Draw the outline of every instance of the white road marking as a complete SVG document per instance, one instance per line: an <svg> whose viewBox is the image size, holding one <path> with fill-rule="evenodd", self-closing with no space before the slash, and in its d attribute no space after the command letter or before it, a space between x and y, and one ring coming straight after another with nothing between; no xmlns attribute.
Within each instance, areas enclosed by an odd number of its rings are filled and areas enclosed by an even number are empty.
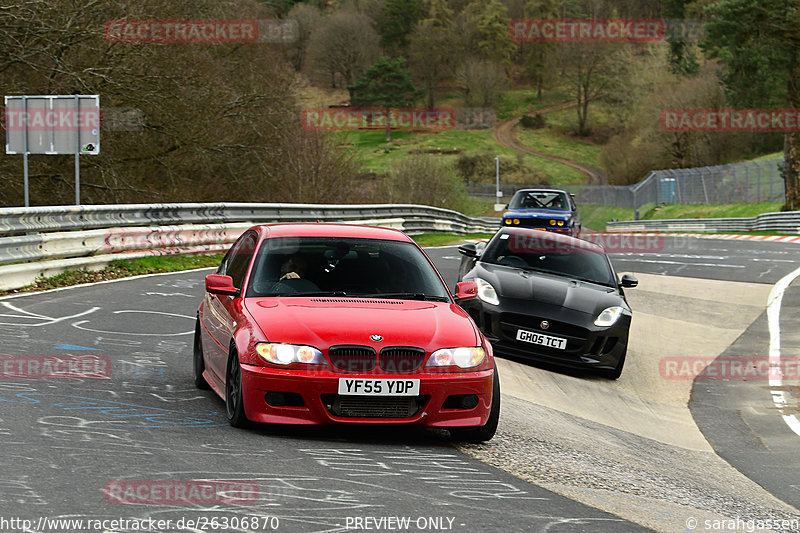
<svg viewBox="0 0 800 533"><path fill-rule="evenodd" d="M39 323L26 323L22 324L18 323L0 322L0 325L31 327L45 326L55 324L66 320L88 315L100 309L100 307L93 307L82 312L71 315L56 318L27 311L11 304L7 302L0 302L0 305L19 314L0 314L0 317L10 318L14 318L22 320L35 320Z"/></svg>
<svg viewBox="0 0 800 533"><path fill-rule="evenodd" d="M769 382L773 403L781 411L789 405L784 390L775 390L781 388L783 384L781 369L780 332L780 310L782 299L786 289L796 278L800 277L800 267L778 281L772 289L768 298L767 315L770 335L769 354L770 371ZM793 432L800 436L800 422L795 415L787 415L783 414L782 418Z"/></svg>
<svg viewBox="0 0 800 533"><path fill-rule="evenodd" d="M653 264L666 264L673 265L696 266L702 266L718 268L745 268L745 265L713 264L715 263L691 263L675 261L657 260L634 259L618 258L617 261L622 262L648 263Z"/></svg>

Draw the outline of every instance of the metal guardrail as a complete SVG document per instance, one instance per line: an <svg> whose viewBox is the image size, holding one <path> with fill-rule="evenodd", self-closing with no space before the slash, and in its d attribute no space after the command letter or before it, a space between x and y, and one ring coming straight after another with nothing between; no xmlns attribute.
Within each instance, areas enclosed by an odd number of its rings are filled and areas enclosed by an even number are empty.
<svg viewBox="0 0 800 533"><path fill-rule="evenodd" d="M184 224L208 224L240 222L250 222L254 223L316 221L322 222L351 221L391 218L402 218L410 220L436 219L456 227L482 227L500 222L490 218L473 218L454 211L435 207L407 204L339 205L301 204L213 203L186 203L182 204L146 204L39 207L23 208L0 208L0 235L30 232L39 232L134 226L154 226Z"/></svg>
<svg viewBox="0 0 800 533"><path fill-rule="evenodd" d="M477 232L494 232L499 228L500 220L496 218L473 218L454 211L434 207L405 204L354 205L214 203L210 204L187 204L129 205L9 208L0 208L0 289L18 288L33 282L38 276L55 274L68 268L99 268L117 258L174 253L207 253L224 251L245 229L256 223L287 222L343 222L395 228L411 234L429 232L448 232L461 234Z"/></svg>
<svg viewBox="0 0 800 533"><path fill-rule="evenodd" d="M763 214L750 218L721 218L699 219L680 219L624 221L607 223L606 230L610 232L632 232L639 231L670 232L704 232L745 233L761 231L771 231L789 234L800 234L800 212L777 212Z"/></svg>

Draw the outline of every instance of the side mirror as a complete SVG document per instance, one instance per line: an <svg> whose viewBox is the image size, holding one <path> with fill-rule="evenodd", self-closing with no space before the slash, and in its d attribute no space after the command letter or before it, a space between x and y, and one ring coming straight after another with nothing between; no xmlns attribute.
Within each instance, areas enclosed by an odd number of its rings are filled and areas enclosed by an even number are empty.
<svg viewBox="0 0 800 533"><path fill-rule="evenodd" d="M477 257L478 253L477 251L477 247L476 243L465 243L458 246L458 251L463 255L469 257Z"/></svg>
<svg viewBox="0 0 800 533"><path fill-rule="evenodd" d="M212 274L205 277L205 283L206 291L213 294L232 296L236 296L239 291L233 284L233 280L230 276L222 275Z"/></svg>
<svg viewBox="0 0 800 533"><path fill-rule="evenodd" d="M459 282L456 287L456 292L455 296L457 300L468 300L477 297L478 288L476 282L472 281L467 281L465 282Z"/></svg>
<svg viewBox="0 0 800 533"><path fill-rule="evenodd" d="M621 279L620 285L624 288L632 288L638 286L638 279L628 274L624 274Z"/></svg>

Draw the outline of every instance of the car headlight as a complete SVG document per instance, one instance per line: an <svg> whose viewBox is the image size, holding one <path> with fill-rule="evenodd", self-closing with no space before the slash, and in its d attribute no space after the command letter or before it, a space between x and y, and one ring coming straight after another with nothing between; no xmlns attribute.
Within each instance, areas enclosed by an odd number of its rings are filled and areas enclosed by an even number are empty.
<svg viewBox="0 0 800 533"><path fill-rule="evenodd" d="M605 309L601 312L594 322L595 326L601 326L605 327L612 326L619 318L622 314L623 308L619 306L614 306Z"/></svg>
<svg viewBox="0 0 800 533"><path fill-rule="evenodd" d="M478 298L487 303L494 305L499 305L499 299L496 291L492 285L488 282L480 278L476 278L477 288L478 286L478 293L477 291Z"/></svg>
<svg viewBox="0 0 800 533"><path fill-rule="evenodd" d="M512 222L512 220L510 219L505 219L504 222L506 225L510 225Z"/></svg>
<svg viewBox="0 0 800 533"><path fill-rule="evenodd" d="M559 220L558 222L558 226L562 226L564 225L564 221L563 220Z"/></svg>
<svg viewBox="0 0 800 533"><path fill-rule="evenodd" d="M552 218L549 222L551 226L556 224L556 220L552 220Z"/></svg>
<svg viewBox="0 0 800 533"><path fill-rule="evenodd" d="M322 365L326 363L321 351L315 348L308 346L277 343L258 343L255 348L257 353L263 360L273 364L284 365L295 363Z"/></svg>
<svg viewBox="0 0 800 533"><path fill-rule="evenodd" d="M436 367L457 366L463 369L476 367L483 363L486 357L485 352L481 347L460 347L458 348L448 348L436 350L430 357L426 363L426 367Z"/></svg>

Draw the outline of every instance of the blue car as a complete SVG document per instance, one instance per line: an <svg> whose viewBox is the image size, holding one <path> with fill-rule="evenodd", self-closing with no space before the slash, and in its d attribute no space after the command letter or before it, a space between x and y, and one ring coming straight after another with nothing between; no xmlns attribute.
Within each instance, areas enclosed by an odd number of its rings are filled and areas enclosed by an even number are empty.
<svg viewBox="0 0 800 533"><path fill-rule="evenodd" d="M555 232L577 237L580 233L581 227L577 209L572 195L564 191L549 189L523 189L516 192L503 215L502 226L507 227L526 227Z"/></svg>

